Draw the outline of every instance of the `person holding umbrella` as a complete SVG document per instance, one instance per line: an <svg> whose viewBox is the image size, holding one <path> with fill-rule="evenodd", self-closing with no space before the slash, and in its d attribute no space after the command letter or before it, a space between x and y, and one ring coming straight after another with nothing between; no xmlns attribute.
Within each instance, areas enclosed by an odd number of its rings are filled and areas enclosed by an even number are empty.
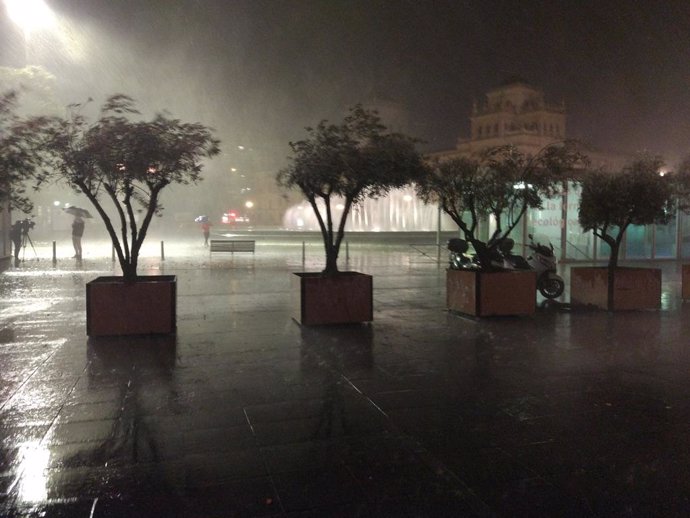
<svg viewBox="0 0 690 518"><path fill-rule="evenodd" d="M72 239L73 245L75 252L74 258L78 260L82 260L82 250L81 241L83 234L85 226L84 220L80 216L76 216L72 224Z"/></svg>
<svg viewBox="0 0 690 518"><path fill-rule="evenodd" d="M75 253L73 257L78 260L82 260L82 250L81 241L84 231L85 225L84 218L88 218L92 217L86 209L72 206L64 209L67 213L74 215L74 220L72 224L72 240Z"/></svg>
<svg viewBox="0 0 690 518"><path fill-rule="evenodd" d="M201 229L203 233L204 239L204 246L206 247L208 246L208 242L210 235L210 228L212 225L209 220L207 216L203 215L196 218L195 219L196 222L201 224Z"/></svg>

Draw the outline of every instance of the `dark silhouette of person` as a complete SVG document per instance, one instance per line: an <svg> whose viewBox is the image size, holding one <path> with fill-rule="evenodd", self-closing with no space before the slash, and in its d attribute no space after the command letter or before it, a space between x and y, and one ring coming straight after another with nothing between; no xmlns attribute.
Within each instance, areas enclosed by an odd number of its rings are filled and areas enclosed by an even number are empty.
<svg viewBox="0 0 690 518"><path fill-rule="evenodd" d="M72 224L72 240L75 253L73 257L79 260L82 259L82 250L81 241L83 234L85 225L84 221L80 216L76 216Z"/></svg>
<svg viewBox="0 0 690 518"><path fill-rule="evenodd" d="M22 221L19 220L14 222L10 229L10 237L12 241L13 245L14 260L15 266L19 266L19 254L22 246L23 228Z"/></svg>
<svg viewBox="0 0 690 518"><path fill-rule="evenodd" d="M208 239L209 241L211 223L208 221L203 221L201 225L202 233L203 231L204 241L204 246L208 246Z"/></svg>

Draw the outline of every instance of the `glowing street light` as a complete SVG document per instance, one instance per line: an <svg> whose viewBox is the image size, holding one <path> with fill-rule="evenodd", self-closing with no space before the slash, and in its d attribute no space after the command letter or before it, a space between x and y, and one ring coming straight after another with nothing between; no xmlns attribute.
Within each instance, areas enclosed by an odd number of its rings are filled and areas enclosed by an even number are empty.
<svg viewBox="0 0 690 518"><path fill-rule="evenodd" d="M52 27L55 23L55 16L53 12L43 0L4 0L10 19L20 27L24 32L26 36L30 35L34 30Z"/></svg>
<svg viewBox="0 0 690 518"><path fill-rule="evenodd" d="M28 51L30 37L31 33L37 30L56 26L56 16L44 0L4 0L5 5L8 15L12 21L20 27L24 34L25 46L25 58L28 66Z"/></svg>

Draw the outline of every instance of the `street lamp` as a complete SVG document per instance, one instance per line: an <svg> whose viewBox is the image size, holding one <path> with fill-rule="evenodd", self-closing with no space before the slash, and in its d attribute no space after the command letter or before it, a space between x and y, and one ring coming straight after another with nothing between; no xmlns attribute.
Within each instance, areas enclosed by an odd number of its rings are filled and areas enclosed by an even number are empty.
<svg viewBox="0 0 690 518"><path fill-rule="evenodd" d="M53 12L43 0L4 0L9 17L22 29L27 37L34 30L52 26L55 22L55 16Z"/></svg>
<svg viewBox="0 0 690 518"><path fill-rule="evenodd" d="M246 201L244 205L247 210L246 212L248 221L253 224L254 214L252 210L254 206L255 205L253 201ZM251 219L249 216L251 213Z"/></svg>
<svg viewBox="0 0 690 518"><path fill-rule="evenodd" d="M25 42L25 59L27 66L29 63L28 57L29 51L29 42L31 33L39 29L55 26L55 16L53 12L44 0L4 0L4 1L9 18L20 27L23 33Z"/></svg>

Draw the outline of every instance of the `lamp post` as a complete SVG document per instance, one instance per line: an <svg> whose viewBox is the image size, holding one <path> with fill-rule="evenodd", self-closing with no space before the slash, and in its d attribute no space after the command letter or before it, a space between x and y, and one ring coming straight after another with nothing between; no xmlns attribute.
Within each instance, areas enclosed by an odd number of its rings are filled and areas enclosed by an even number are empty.
<svg viewBox="0 0 690 518"><path fill-rule="evenodd" d="M55 25L55 16L53 12L44 0L4 0L4 2L8 15L12 21L18 25L22 31L24 38L24 52L25 66L29 66L29 47L31 34L37 30L47 28Z"/></svg>
<svg viewBox="0 0 690 518"><path fill-rule="evenodd" d="M254 202L250 201L246 201L244 205L247 210L246 212L248 221L250 225L254 225L254 213L252 210L254 206Z"/></svg>

